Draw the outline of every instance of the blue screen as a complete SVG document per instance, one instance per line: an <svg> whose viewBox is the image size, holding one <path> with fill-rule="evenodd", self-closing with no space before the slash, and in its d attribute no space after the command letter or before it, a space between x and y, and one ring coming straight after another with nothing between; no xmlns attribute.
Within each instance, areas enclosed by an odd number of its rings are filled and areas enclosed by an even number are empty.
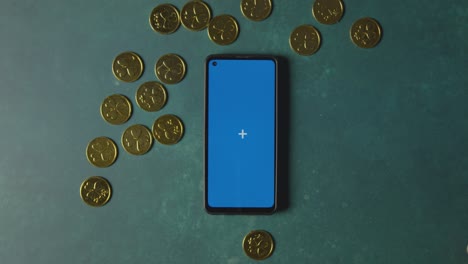
<svg viewBox="0 0 468 264"><path fill-rule="evenodd" d="M213 59L208 61L207 90L207 202L210 207L229 208L269 208L274 206L275 200L275 159L276 85L276 65L274 60L268 59Z"/></svg>

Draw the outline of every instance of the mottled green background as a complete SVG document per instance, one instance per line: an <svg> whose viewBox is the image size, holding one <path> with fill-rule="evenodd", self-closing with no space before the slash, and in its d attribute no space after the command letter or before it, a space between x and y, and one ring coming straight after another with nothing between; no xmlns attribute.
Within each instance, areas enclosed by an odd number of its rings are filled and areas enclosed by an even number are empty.
<svg viewBox="0 0 468 264"><path fill-rule="evenodd" d="M242 17L238 1L208 1L215 15L230 13L238 19L241 31L238 40L230 46L218 46L209 41L206 32L191 32L181 27L175 34L164 36L153 32L148 24L149 14L158 1L113 1L3 0L0 9L0 52L0 264L41 263L254 263L242 253L241 243L243 236L252 229L267 229L276 239L276 251L265 263L393 263L468 264L468 76L468 2L464 0L430 1L403 1L365 0L345 1L346 11L340 24L329 26L316 23L311 14L312 1L275 1L272 16L264 22L251 22ZM212 53L255 53L279 55L287 58L290 75L289 84L280 88L290 92L290 126L281 128L289 131L289 208L270 216L211 216L203 210L203 128L204 58ZM178 85L168 85L169 101L164 109L156 113L147 113L137 107L128 123L121 126L108 125L100 117L99 106L103 98L113 93L122 93L132 98L139 84L154 79L153 66L158 57L168 52L180 54L188 63L187 77ZM104 135L119 141L122 131L131 124L139 123L150 126L157 117L166 113L178 114L185 122L186 134L182 141L174 146L155 145L146 156L130 156L119 145L120 155L114 166L104 169L94 168L85 160L85 147L92 138ZM379 20L384 30L382 42L374 49L366 50L355 47L349 40L349 29L354 20L369 15ZM118 82L111 73L111 62L119 52L133 50L141 55L147 66L139 82L130 84ZM315 25L322 32L322 47L315 56L301 57L291 51L288 44L289 33L297 26L305 23ZM84 179L93 175L105 176L113 184L113 199L103 208L88 207L79 198L79 186ZM185 0L171 1L180 9Z"/></svg>

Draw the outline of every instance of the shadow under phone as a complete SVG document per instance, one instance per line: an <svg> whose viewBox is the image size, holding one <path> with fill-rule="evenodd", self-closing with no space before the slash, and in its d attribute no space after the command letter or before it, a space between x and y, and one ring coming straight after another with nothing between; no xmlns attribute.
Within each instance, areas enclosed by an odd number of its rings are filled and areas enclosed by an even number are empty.
<svg viewBox="0 0 468 264"><path fill-rule="evenodd" d="M278 118L277 153L277 211L284 211L289 207L290 203L289 176L289 155L290 117L290 81L289 62L285 57L277 56L278 64L278 112L277 110Z"/></svg>

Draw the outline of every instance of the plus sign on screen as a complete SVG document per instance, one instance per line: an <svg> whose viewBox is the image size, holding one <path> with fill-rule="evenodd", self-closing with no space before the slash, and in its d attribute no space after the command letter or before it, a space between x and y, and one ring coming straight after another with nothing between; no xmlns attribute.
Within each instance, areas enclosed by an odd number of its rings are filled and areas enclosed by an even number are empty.
<svg viewBox="0 0 468 264"><path fill-rule="evenodd" d="M243 140L246 135L247 137L247 133L243 131L245 130L243 128L242 130L239 134Z"/></svg>
<svg viewBox="0 0 468 264"><path fill-rule="evenodd" d="M217 59L208 65L207 86L207 176L207 202L210 207L257 208L273 207L275 194L275 112L276 66L274 61L268 60Z"/></svg>

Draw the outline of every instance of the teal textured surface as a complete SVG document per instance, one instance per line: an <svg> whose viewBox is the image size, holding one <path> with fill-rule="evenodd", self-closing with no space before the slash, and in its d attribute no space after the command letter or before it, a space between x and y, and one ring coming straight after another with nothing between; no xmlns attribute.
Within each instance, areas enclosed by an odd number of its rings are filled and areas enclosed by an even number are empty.
<svg viewBox="0 0 468 264"><path fill-rule="evenodd" d="M313 1L275 1L272 15L264 22L252 22L242 16L238 1L207 1L214 15L231 14L239 21L240 34L236 42L228 46L217 46L209 40L205 31L191 32L182 27L172 35L161 35L152 31L148 22L149 13L160 1L58 1L4 0L0 12L1 58L0 63L0 122L0 263L16 264L27 263L256 263L244 255L241 245L243 236L253 229L265 229L273 235L276 243L275 253L264 263L426 263L467 264L468 224L468 2L463 0L439 1L394 1L372 0L345 1L345 14L338 24L329 26L317 23L311 13ZM289 153L289 207L271 216L210 216L203 210L203 135L204 61L206 56L217 53L249 53L278 55L288 59L289 85L280 88L290 91ZM120 145L121 134L127 126L139 123L150 127L156 118L167 113L179 115L185 124L185 136L177 145L166 146L156 143L148 154L141 156L128 155ZM133 98L139 84L156 79L153 68L157 58L166 53L177 53L185 59L188 68L186 78L177 85L167 85L168 103L161 111L151 114L138 108ZM99 113L100 102L112 93L122 93L133 100L134 114L126 125L114 126L104 123ZM85 158L86 144L96 136L107 136L118 142L120 155L113 166L103 169L92 167ZM368 50L358 48L349 40L349 29L354 21L365 16L375 17L381 24L384 32L381 44ZM111 63L116 55L129 49L140 54L146 65L141 80L130 84L118 82L111 73ZM300 57L289 48L288 39L292 29L302 24L313 24L321 33L323 41L320 50L312 57ZM113 185L113 198L102 208L87 207L80 199L79 186L84 179L94 175L106 177ZM178 0L170 2L181 9L185 1Z"/></svg>

